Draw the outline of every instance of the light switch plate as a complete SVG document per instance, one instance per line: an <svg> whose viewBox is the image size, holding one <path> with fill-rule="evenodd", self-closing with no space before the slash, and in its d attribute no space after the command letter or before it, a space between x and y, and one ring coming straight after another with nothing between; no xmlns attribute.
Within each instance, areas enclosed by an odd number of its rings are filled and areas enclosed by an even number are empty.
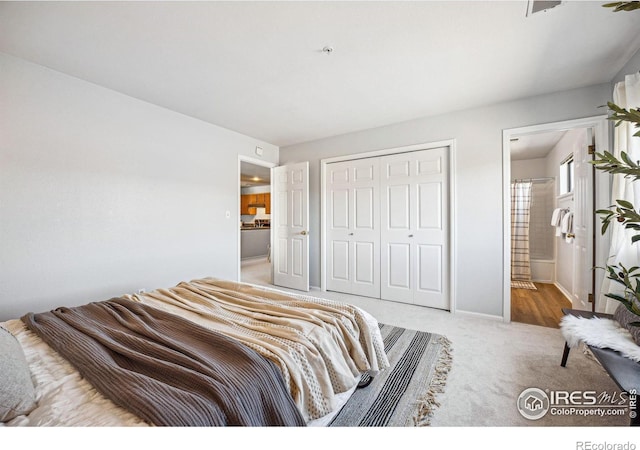
<svg viewBox="0 0 640 450"><path fill-rule="evenodd" d="M262 156L263 152L263 149L260 147L256 147L255 149L255 153L260 156Z"/></svg>

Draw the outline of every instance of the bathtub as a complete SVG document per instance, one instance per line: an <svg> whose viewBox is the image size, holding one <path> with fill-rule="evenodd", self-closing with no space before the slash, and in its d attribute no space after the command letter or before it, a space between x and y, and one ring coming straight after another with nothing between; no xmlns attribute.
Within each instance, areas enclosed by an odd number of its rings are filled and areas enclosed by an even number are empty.
<svg viewBox="0 0 640 450"><path fill-rule="evenodd" d="M547 283L555 283L555 260L532 259L530 262L532 279L534 282Z"/></svg>

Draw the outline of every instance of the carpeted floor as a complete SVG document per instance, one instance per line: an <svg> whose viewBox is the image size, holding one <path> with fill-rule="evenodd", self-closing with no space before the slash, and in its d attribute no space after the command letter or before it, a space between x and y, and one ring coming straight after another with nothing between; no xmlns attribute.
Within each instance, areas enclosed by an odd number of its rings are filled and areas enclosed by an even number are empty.
<svg viewBox="0 0 640 450"><path fill-rule="evenodd" d="M446 336L451 343L454 357L443 394L438 395L439 407L435 410L431 422L431 427L493 427L497 426L536 427L585 427L628 426L630 418L623 416L548 415L538 420L527 420L517 410L517 398L527 388L574 391L583 390L612 393L620 391L598 362L577 349L572 350L566 367L560 366L564 340L559 329L513 322L509 323L487 317L459 312L454 314L444 311L375 299L313 289L310 295L340 300L363 308L383 323ZM265 261L243 265L243 281L268 285L269 268Z"/></svg>
<svg viewBox="0 0 640 450"><path fill-rule="evenodd" d="M374 377L369 385L356 391L329 425L342 427L353 426L365 427L422 426L428 425L433 413L439 404L436 397L444 391L447 375L451 366L451 352L450 343L445 336L386 325L381 325L381 332L391 367ZM362 381L370 380L367 375Z"/></svg>

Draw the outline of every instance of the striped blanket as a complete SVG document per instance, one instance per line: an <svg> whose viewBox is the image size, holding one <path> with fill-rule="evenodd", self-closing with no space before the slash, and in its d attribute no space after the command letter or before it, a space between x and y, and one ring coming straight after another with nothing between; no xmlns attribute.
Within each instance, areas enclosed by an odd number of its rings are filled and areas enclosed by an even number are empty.
<svg viewBox="0 0 640 450"><path fill-rule="evenodd" d="M169 313L125 299L117 298L72 308L61 308L41 314L27 314L22 319L29 329L37 334L67 360L100 392L116 404L128 410L149 423L160 426L304 426L305 421L293 401L279 371L272 363L236 341Z"/></svg>

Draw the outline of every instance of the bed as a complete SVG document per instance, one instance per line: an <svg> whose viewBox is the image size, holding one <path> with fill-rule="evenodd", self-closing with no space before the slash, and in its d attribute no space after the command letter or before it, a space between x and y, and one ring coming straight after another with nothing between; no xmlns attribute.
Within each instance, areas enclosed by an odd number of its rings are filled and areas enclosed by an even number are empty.
<svg viewBox="0 0 640 450"><path fill-rule="evenodd" d="M339 302L253 285L211 278L202 278L145 293L128 295L76 307L64 307L0 323L0 336L10 334L12 342L4 340L4 351L15 359L4 358L2 371L13 371L23 359L29 374L9 380L5 372L1 396L12 390L15 403L8 408L0 403L0 426L325 426L353 392L364 374L374 376L389 365L376 319L360 308Z"/></svg>

